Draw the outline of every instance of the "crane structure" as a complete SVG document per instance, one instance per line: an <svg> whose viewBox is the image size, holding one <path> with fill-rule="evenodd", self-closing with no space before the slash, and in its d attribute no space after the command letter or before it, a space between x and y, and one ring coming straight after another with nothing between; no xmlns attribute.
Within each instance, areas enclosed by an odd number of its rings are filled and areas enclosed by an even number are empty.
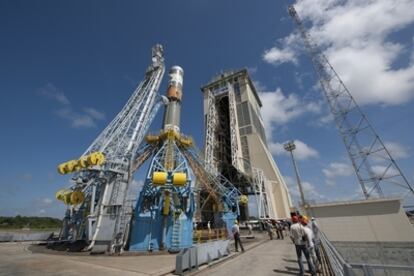
<svg viewBox="0 0 414 276"><path fill-rule="evenodd" d="M295 22L301 37L310 56L315 70L318 76L322 89L327 100L333 117L344 143L357 177L363 193L366 199L373 197L382 197L386 194L391 195L395 195L395 188L398 187L404 189L405 193L404 197L408 195L414 195L414 190L392 156L390 152L365 115L341 79L320 48L307 31L294 6L292 5L288 7L288 12Z"/></svg>
<svg viewBox="0 0 414 276"><path fill-rule="evenodd" d="M225 206L218 211L228 231L232 226L239 213L238 206L240 199L245 200L237 189L229 181L219 174L211 174L194 148L192 139L180 133L179 127L183 77L183 69L174 65L169 72L170 79L166 97L157 95L165 70L163 52L163 47L157 44L152 49L152 62L147 68L145 76L121 111L88 148L79 159L68 161L58 166L58 171L62 174L74 173L71 187L56 192L56 198L63 201L68 206L60 235L60 241L69 246L70 250L90 250L94 252L121 252L125 248L137 251L169 249L173 251L192 246L193 214L200 205L197 201L201 199L200 194L207 194L215 198L218 204ZM139 195L136 206L132 206L128 193L136 171L149 159L151 160L144 186ZM147 135L148 129L159 109L162 105L166 105L163 127L159 135Z"/></svg>

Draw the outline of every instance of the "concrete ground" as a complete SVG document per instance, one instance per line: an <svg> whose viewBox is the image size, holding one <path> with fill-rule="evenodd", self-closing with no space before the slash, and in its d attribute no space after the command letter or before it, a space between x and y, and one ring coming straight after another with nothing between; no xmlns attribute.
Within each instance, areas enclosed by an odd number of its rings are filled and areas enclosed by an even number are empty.
<svg viewBox="0 0 414 276"><path fill-rule="evenodd" d="M0 243L0 276L7 275L40 275L97 275L101 276L112 275L169 275L175 268L175 254L147 254L115 256L99 255L90 255L86 253L72 253L52 251L38 246L34 246L29 242L10 242L8 243ZM199 271L201 275L238 275L264 275L297 274L297 264L293 245L287 240L283 241L277 240L269 241L267 235L263 233L255 233L256 239L247 239L243 238L246 251L245 253L234 253L234 244L230 245L232 253L223 262Z"/></svg>
<svg viewBox="0 0 414 276"><path fill-rule="evenodd" d="M195 273L197 275L208 276L212 275L217 276L230 276L235 275L239 276L246 275L258 275L262 276L273 275L298 275L299 271L294 247L290 240L285 238L285 240L275 240L267 241L246 251L245 253L238 253L238 256L213 266L209 268L203 269ZM308 265L304 264L306 270Z"/></svg>
<svg viewBox="0 0 414 276"><path fill-rule="evenodd" d="M108 256L102 255L96 256L77 254L54 254L32 253L29 249L31 243L25 242L0 243L0 275L16 275L21 276L31 275L35 276L62 275L97 275L101 276L112 275L132 275L136 276L147 275L163 275L175 270L175 259L176 255L169 254L157 255L121 256Z"/></svg>

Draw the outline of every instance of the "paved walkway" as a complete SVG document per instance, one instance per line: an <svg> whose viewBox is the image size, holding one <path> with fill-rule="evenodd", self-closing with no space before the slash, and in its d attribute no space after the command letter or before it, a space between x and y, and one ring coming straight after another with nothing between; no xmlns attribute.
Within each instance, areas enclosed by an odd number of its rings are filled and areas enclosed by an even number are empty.
<svg viewBox="0 0 414 276"><path fill-rule="evenodd" d="M30 243L24 242L22 243L0 243L0 276L7 275L37 276L60 275L97 275L101 276L112 275L140 276L153 275L164 275L174 270L176 255L167 254L129 256L107 256L103 255L93 256L85 254L71 254L63 252L54 254L46 253L32 253L29 249ZM236 275L296 275L298 271L295 252L290 240L282 240L262 241L267 236L257 233L257 239L250 241L245 241L246 252L233 254L226 260L209 268L199 271L196 275L223 275L227 276Z"/></svg>
<svg viewBox="0 0 414 276"><path fill-rule="evenodd" d="M0 243L0 275L14 275L23 276L28 275L32 276L65 275L97 275L101 276L112 275L138 276L155 275L163 275L175 269L175 255L171 254L159 255L119 256L104 256L106 255L95 256L75 254L71 255L33 253L28 250L30 243Z"/></svg>
<svg viewBox="0 0 414 276"><path fill-rule="evenodd" d="M230 276L235 275L239 276L244 275L258 275L262 276L273 275L297 275L299 271L296 259L296 255L294 247L290 240L285 238L285 240L274 240L268 241L243 253L239 253L239 255L229 260L196 273L197 276L201 275L206 276ZM305 265L305 269L307 269L307 265Z"/></svg>

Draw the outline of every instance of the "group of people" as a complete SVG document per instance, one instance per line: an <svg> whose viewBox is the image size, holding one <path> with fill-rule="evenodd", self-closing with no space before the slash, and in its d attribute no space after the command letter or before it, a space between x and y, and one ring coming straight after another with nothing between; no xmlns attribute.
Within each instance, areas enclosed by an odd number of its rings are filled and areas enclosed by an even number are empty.
<svg viewBox="0 0 414 276"><path fill-rule="evenodd" d="M267 231L268 234L270 239L273 239L274 231L274 229L277 235L277 239L284 239L284 230L288 228L289 224L287 221L282 221L270 220L271 219L267 220L261 221L263 229ZM240 228L237 220L236 220L234 225L232 228L232 232L235 243L235 251L238 252L238 251L239 246L244 253L244 249L240 239ZM249 237L253 234L252 230L253 228L251 223L246 223L246 225L248 232Z"/></svg>
<svg viewBox="0 0 414 276"><path fill-rule="evenodd" d="M277 239L284 239L284 235L283 232L285 229L289 231L291 239L295 246L300 273L300 275L304 275L304 269L302 261L302 255L304 255L306 259L310 273L315 276L318 271L321 263L320 244L320 232L316 222L313 216L310 221L307 216L296 216L292 216L291 221L283 221L267 220L263 221L265 230L268 232L270 239L273 239L273 231L275 228L277 235ZM243 253L244 249L240 237L240 230L238 221L235 221L232 231L235 243L235 251L238 252L239 246ZM246 224L251 235L252 228L250 224Z"/></svg>
<svg viewBox="0 0 414 276"><path fill-rule="evenodd" d="M300 271L300 275L304 275L304 268L302 262L302 252L305 256L309 270L312 275L316 275L316 273L319 269L321 261L320 248L320 233L318 227L314 218L312 218L310 222L306 216L292 216L291 219L292 223L290 227L290 237L295 246Z"/></svg>
<svg viewBox="0 0 414 276"><path fill-rule="evenodd" d="M274 233L274 231L275 231L277 235L277 239L284 239L284 235L283 232L285 229L287 225L285 221L267 220L265 221L264 222L264 227L268 233L269 237L272 241Z"/></svg>

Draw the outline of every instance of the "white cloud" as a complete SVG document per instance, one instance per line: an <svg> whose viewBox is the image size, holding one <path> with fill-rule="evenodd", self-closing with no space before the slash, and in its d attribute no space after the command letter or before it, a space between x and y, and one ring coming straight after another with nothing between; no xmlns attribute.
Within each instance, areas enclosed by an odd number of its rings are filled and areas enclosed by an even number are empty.
<svg viewBox="0 0 414 276"><path fill-rule="evenodd" d="M305 200L309 202L316 201L322 201L326 200L326 199L325 195L324 195L318 191L314 185L309 182L305 181L301 182L304 194ZM298 203L300 200L300 194L298 186L296 179L293 178L289 176L285 176L283 177L288 187L289 192L295 202Z"/></svg>
<svg viewBox="0 0 414 276"><path fill-rule="evenodd" d="M333 162L327 167L329 168L324 168L322 171L326 178L326 184L330 186L334 186L335 184L335 178L340 177L344 177L352 175L354 171L351 165L345 163Z"/></svg>
<svg viewBox="0 0 414 276"><path fill-rule="evenodd" d="M394 159L400 159L407 158L411 155L409 155L409 151L407 148L400 144L393 142L385 142L385 146L390 153Z"/></svg>
<svg viewBox="0 0 414 276"><path fill-rule="evenodd" d="M60 117L69 121L72 127L77 128L85 128L96 127L96 121L105 119L105 114L91 107L86 107L80 112L76 111L72 106L70 102L63 92L50 83L39 89L39 94L52 99L63 106L56 111L56 114Z"/></svg>
<svg viewBox="0 0 414 276"><path fill-rule="evenodd" d="M311 200L309 199L324 199L325 197L323 194L319 193L315 186L309 182L303 180L302 185L305 196L305 199Z"/></svg>
<svg viewBox="0 0 414 276"><path fill-rule="evenodd" d="M386 0L370 1L350 0L346 1L340 0L299 0L295 6L302 20L311 23L310 34L325 50L326 55L353 95L360 104L372 104L376 103L392 105L404 103L414 98L414 51L399 42L391 41L390 35L408 26L414 22L414 10L412 0ZM284 39L278 39L282 46L276 49L281 53L289 53L289 57L297 55L299 47L294 47L294 40L299 37L290 35ZM404 66L394 67L397 61L405 58L404 54L408 56L409 64ZM289 61L296 62L294 58L285 58L279 58L279 62L272 62L272 59L266 61L276 64ZM273 49L265 51L265 54Z"/></svg>
<svg viewBox="0 0 414 276"><path fill-rule="evenodd" d="M392 142L384 142L384 144L387 149L390 153L393 159L402 159L410 157L410 149L398 143ZM375 164L380 164L384 162L389 162L389 157L386 151L384 150L378 150L382 148L379 143L376 143L372 150L374 152L368 157L370 157L369 161ZM368 151L369 150L364 148L364 150Z"/></svg>
<svg viewBox="0 0 414 276"><path fill-rule="evenodd" d="M325 115L323 115L317 119L313 122L311 124L318 127L321 127L329 125L334 122L333 114L329 113Z"/></svg>
<svg viewBox="0 0 414 276"><path fill-rule="evenodd" d="M288 48L282 48L274 47L266 51L263 55L263 58L266 62L274 64L279 64L289 62L297 63L297 60L294 51Z"/></svg>
<svg viewBox="0 0 414 276"><path fill-rule="evenodd" d="M38 91L40 95L50 98L60 103L61 104L67 105L71 103L70 102L63 92L57 88L51 83L49 83L39 89Z"/></svg>
<svg viewBox="0 0 414 276"><path fill-rule="evenodd" d="M269 141L272 141L272 133L275 125L285 124L290 121L298 117L303 114L308 112L315 113L319 113L321 109L321 102L310 102L306 103L302 100L295 94L290 94L286 97L280 88L278 88L273 92L259 92L259 95L262 102L263 106L261 110L261 114L263 119L267 137Z"/></svg>
<svg viewBox="0 0 414 276"><path fill-rule="evenodd" d="M294 153L295 158L299 160L304 160L312 158L318 158L319 156L319 152L315 149L309 146L305 143L299 140L294 140L294 141L296 148L293 153ZM290 155L290 153L285 150L283 146L287 141L286 141L282 143L268 143L269 149L272 154L279 155Z"/></svg>
<svg viewBox="0 0 414 276"><path fill-rule="evenodd" d="M77 113L69 107L67 108L63 108L57 111L57 113L60 117L69 121L70 122L72 127L77 128L87 128L96 127L95 118L88 114Z"/></svg>
<svg viewBox="0 0 414 276"><path fill-rule="evenodd" d="M90 115L91 117L98 120L101 120L105 119L105 115L104 113L97 110L93 108L89 107L82 109L84 110L86 114Z"/></svg>
<svg viewBox="0 0 414 276"><path fill-rule="evenodd" d="M338 176L347 176L352 175L353 171L352 166L348 164L344 163L342 163L334 162L330 164L329 167L322 170L324 174L327 178L334 178Z"/></svg>
<svg viewBox="0 0 414 276"><path fill-rule="evenodd" d="M393 167L391 167L380 165L373 165L372 167L371 165L372 172L378 177L383 177L387 178L392 177L399 175L399 174L398 170Z"/></svg>
<svg viewBox="0 0 414 276"><path fill-rule="evenodd" d="M44 209L40 209L39 212L40 215L42 215L46 214L46 210Z"/></svg>
<svg viewBox="0 0 414 276"><path fill-rule="evenodd" d="M262 57L264 61L272 64L277 65L284 63L293 62L291 63L297 64L297 50L299 43L299 36L295 33L290 34L290 35L278 40L278 46L273 47L265 51Z"/></svg>

